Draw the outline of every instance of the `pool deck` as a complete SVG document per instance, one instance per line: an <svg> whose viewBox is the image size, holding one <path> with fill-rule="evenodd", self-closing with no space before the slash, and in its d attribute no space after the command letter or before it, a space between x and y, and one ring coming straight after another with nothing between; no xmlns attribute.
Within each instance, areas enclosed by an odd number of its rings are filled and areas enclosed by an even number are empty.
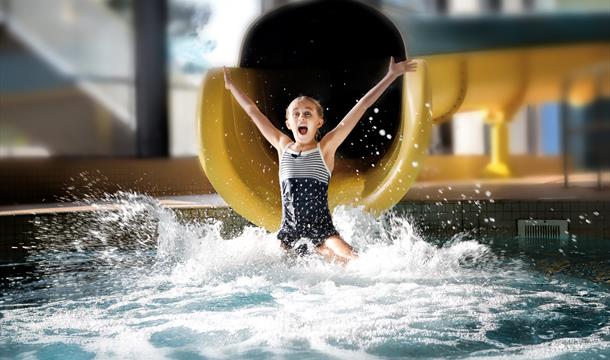
<svg viewBox="0 0 610 360"><path fill-rule="evenodd" d="M413 185L401 202L425 202L493 199L497 201L502 200L514 201L527 200L572 202L581 201L595 201L610 202L610 180L607 174L603 174L602 189L598 188L596 174L581 174L570 176L570 187L565 188L563 176L558 175L530 177L514 179L485 179L464 181L442 182L419 182ZM96 205L89 205L67 202L53 202L55 203L7 205L0 206L0 216L29 215L90 211L112 207L112 204ZM162 205L171 208L181 209L218 208L228 207L227 203L217 194L203 194L199 195L165 196L156 198Z"/></svg>

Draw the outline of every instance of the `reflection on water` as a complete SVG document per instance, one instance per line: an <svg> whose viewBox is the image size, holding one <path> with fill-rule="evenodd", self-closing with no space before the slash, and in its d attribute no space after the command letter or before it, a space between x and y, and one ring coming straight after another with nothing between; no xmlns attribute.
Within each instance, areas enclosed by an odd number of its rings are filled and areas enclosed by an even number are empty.
<svg viewBox="0 0 610 360"><path fill-rule="evenodd" d="M584 241L579 241L574 237L568 240L550 239L502 238L487 241L494 251L513 258L521 258L535 269L549 275L559 276L564 275L586 279L608 286L610 285L610 242L606 240L589 238Z"/></svg>
<svg viewBox="0 0 610 360"><path fill-rule="evenodd" d="M273 233L247 226L241 234L228 241L221 238L221 223L210 219L197 222L179 221L175 213L159 206L152 198L130 194L120 194L109 197L120 205L114 210L100 209L95 215L80 218L76 214L70 222L48 219L37 224L40 233L37 246L28 250L28 271L8 278L0 300L0 354L13 358L90 358L96 356L103 358L317 358L494 357L507 355L525 359L561 356L586 359L599 358L610 352L610 296L607 285L567 274L552 276L541 270L535 256L523 256L520 242L495 240L492 245L457 237L438 246L424 240L408 220L389 213L376 221L358 209L339 207L333 215L336 226L346 240L359 249L361 256L344 269L314 256L289 261L278 247Z"/></svg>

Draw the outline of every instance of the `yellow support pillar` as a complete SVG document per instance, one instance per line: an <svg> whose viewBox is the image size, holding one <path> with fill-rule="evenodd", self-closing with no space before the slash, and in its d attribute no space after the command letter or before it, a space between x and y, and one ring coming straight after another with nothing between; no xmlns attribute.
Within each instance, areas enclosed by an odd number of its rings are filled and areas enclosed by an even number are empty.
<svg viewBox="0 0 610 360"><path fill-rule="evenodd" d="M489 111L486 117L486 121L491 127L490 141L491 149L491 161L486 167L483 174L485 177L506 178L512 176L512 172L508 164L509 152L508 123L506 112L494 111Z"/></svg>

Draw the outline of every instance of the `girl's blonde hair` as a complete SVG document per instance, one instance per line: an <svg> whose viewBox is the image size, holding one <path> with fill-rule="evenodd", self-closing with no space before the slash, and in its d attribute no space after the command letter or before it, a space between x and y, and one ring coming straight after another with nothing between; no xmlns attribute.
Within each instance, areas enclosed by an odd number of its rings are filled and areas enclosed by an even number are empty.
<svg viewBox="0 0 610 360"><path fill-rule="evenodd" d="M298 101L307 100L313 103L315 107L316 111L321 118L324 118L323 109L320 103L315 99L311 97L307 96L300 96L294 99L293 99L289 105L286 109L286 119L288 119L290 115L289 112L290 107L294 102Z"/></svg>

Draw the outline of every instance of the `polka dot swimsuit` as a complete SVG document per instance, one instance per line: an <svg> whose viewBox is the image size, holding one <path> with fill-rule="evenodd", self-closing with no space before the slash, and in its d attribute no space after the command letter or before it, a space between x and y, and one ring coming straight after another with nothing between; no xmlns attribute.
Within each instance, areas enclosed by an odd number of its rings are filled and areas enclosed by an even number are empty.
<svg viewBox="0 0 610 360"><path fill-rule="evenodd" d="M309 239L314 246L322 244L324 240L333 235L339 234L333 225L328 205L328 185L331 175L324 160L318 143L316 148L309 150L298 152L286 148L280 160L279 173L282 197L282 220L280 229L277 235L284 245L302 251L302 239Z"/></svg>

